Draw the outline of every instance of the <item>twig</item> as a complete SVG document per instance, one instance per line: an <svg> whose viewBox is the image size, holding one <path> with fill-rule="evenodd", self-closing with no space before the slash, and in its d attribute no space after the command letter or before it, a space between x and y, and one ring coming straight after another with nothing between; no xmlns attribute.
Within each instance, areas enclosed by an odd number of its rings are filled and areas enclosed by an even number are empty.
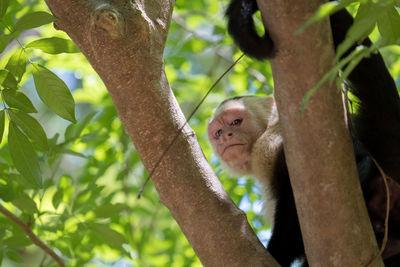
<svg viewBox="0 0 400 267"><path fill-rule="evenodd" d="M61 267L65 267L65 265L62 259L50 248L33 233L29 227L29 226L16 216L0 204L0 212L3 214L21 228L25 233L31 240L31 241L39 247L46 253L52 257L59 265Z"/></svg>
<svg viewBox="0 0 400 267"><path fill-rule="evenodd" d="M371 155L371 158L374 162L382 176L384 183L386 191L386 212L384 225L385 225L384 237L383 238L381 248L379 252L378 256L382 255L383 252L386 246L388 238L388 223L390 211L390 192L388 184L388 178L389 178L382 169L381 167L373 157Z"/></svg>

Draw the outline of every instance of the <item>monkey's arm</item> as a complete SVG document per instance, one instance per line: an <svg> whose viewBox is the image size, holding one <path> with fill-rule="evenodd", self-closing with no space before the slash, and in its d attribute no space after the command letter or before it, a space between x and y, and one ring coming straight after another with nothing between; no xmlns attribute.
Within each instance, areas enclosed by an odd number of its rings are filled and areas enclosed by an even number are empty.
<svg viewBox="0 0 400 267"><path fill-rule="evenodd" d="M380 54L376 53L367 58L363 59L347 78L349 85L349 89L359 100L357 111L353 118L353 126L356 137L366 148L379 163L388 175L400 182L400 99L394 82ZM353 23L353 17L345 10L341 10L331 16L331 23L335 48L345 39L346 33ZM370 46L372 42L367 38L362 45ZM350 48L352 51L355 47Z"/></svg>

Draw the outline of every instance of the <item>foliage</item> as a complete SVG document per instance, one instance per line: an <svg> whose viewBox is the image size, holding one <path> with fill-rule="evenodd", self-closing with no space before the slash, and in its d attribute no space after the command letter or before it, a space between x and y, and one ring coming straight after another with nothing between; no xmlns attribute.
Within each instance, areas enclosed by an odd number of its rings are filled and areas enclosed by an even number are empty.
<svg viewBox="0 0 400 267"><path fill-rule="evenodd" d="M328 80L333 81L340 69L344 69L337 81L339 87L361 60L366 57L382 48L400 44L400 16L397 10L400 5L399 1L365 1L344 0L328 2L321 6L314 16L304 23L296 33L300 33L311 24L316 22L343 8L355 9L357 7L353 25L349 30L344 41L338 47L336 53L336 59L337 63L331 71L325 74L321 80L304 96L302 107L303 111L306 103L319 86ZM373 34L376 36L374 43L371 47L365 47L361 44L363 40ZM354 45L359 45L358 49L344 57L346 51Z"/></svg>
<svg viewBox="0 0 400 267"><path fill-rule="evenodd" d="M42 0L0 0L0 92L2 106L0 112L0 204L16 215L37 236L63 259L68 266L104 266L128 264L134 266L201 266L199 261L167 209L159 201L155 189L148 184L140 201L136 197L147 175L134 148L119 119L104 86L72 41L62 32L55 31L50 23L55 21ZM193 1L177 1L164 55L167 78L184 112L187 116L210 86L233 62L241 54L233 45L226 33L223 15L228 1L197 0ZM244 58L216 88L189 123L197 133L200 144L233 200L247 212L249 220L264 242L268 227L261 224L259 191L251 179L230 180L220 167L206 140L206 123L215 106L224 99L238 94L271 94L273 86L272 76L269 65ZM55 266L55 262L29 239L19 226L0 213L0 266ZM376 48L399 43L398 13L392 1L364 2L360 8L352 42L370 34L383 40ZM384 49L395 78L400 75L399 47L392 46ZM368 17L377 6L380 11L372 18Z"/></svg>

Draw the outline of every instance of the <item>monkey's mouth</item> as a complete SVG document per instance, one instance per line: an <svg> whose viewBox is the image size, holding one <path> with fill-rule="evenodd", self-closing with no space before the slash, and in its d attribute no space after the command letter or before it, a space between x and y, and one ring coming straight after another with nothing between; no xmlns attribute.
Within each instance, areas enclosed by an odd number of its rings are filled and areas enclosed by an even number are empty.
<svg viewBox="0 0 400 267"><path fill-rule="evenodd" d="M246 144L229 144L231 145L227 145L223 150L221 156L223 156L226 151L231 148L237 146L243 146Z"/></svg>

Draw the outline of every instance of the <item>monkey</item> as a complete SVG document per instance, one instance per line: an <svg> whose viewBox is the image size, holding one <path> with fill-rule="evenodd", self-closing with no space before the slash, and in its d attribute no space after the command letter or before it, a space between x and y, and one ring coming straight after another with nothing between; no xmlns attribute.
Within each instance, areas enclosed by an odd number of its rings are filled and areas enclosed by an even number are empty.
<svg viewBox="0 0 400 267"><path fill-rule="evenodd" d="M250 96L243 96L226 100L221 103L210 120L207 129L209 140L224 169L234 176L239 177L246 175L255 177L262 184L262 192L265 202L264 206L265 216L271 225L272 234L267 249L282 266L289 266L296 259L301 259L305 258L302 238L284 153L282 138L279 125L279 118L274 99L270 97ZM386 192L380 174L375 166L371 164L369 155L358 141L354 141L357 164L370 217L378 240L382 241L386 208ZM389 186L391 194L389 240L383 255L387 266L400 266L400 189L397 179L396 181L389 179Z"/></svg>
<svg viewBox="0 0 400 267"><path fill-rule="evenodd" d="M261 184L265 202L266 217L271 223L272 234L267 248L271 255L283 266L289 266L296 259L304 259L303 266L307 266L302 238L287 167L279 124L279 116L273 98L250 96L243 96L223 101L210 119L207 130L209 140L223 167L234 176L253 175ZM346 80L349 90L357 99L357 108L349 121L349 133L352 137L358 173L371 222L378 242L381 243L384 235L384 223L386 208L386 193L381 174L374 160L390 178L388 180L390 194L388 240L382 256L386 267L400 266L400 98L395 84L380 54L375 52L360 62L349 75ZM264 37L258 36L254 29L254 25L251 16L258 8L255 0L232 0L227 10L228 24L228 31L244 53L259 60L274 57L273 43L266 29ZM332 33L335 49L344 39L353 22L352 16L344 9L330 15ZM371 46L371 41L367 38L361 43L366 46ZM355 46L348 50L344 56L355 50Z"/></svg>

